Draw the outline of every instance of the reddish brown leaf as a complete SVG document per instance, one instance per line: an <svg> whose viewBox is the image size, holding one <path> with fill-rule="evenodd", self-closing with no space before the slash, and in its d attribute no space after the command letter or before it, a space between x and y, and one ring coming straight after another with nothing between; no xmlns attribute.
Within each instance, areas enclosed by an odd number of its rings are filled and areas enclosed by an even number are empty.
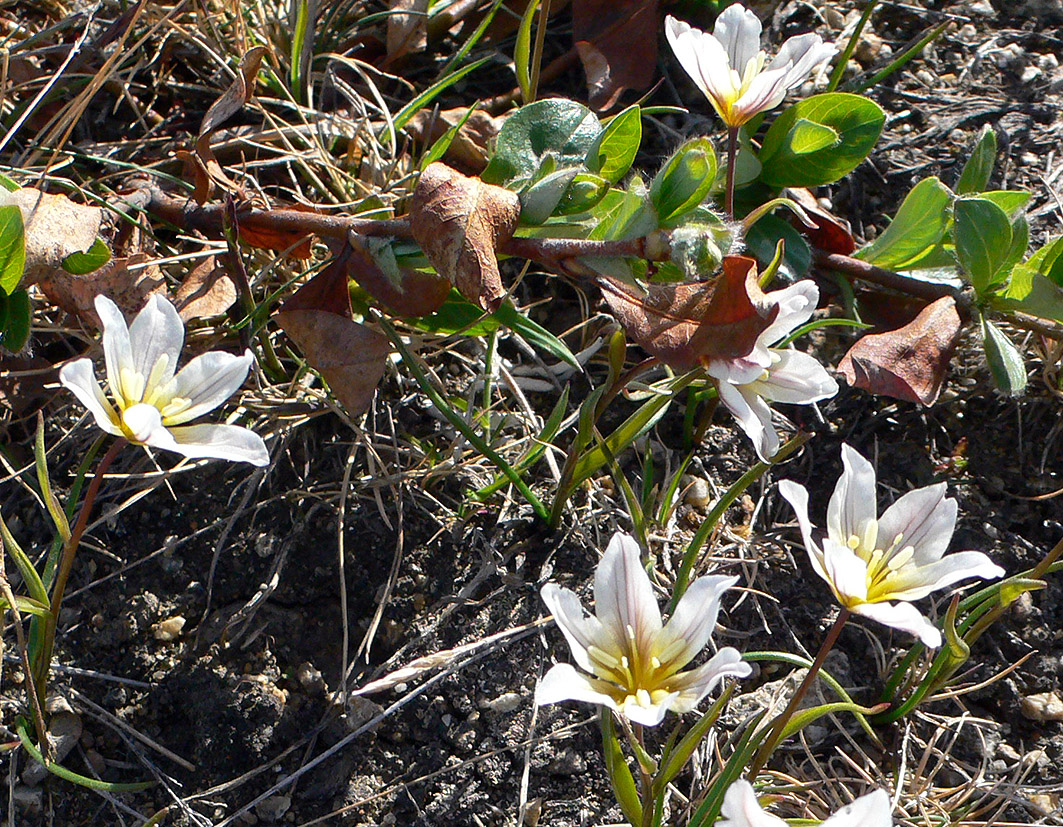
<svg viewBox="0 0 1063 827"><path fill-rule="evenodd" d="M346 271L346 259L350 252L344 250L324 269L313 277L285 302L281 309L282 312L301 310L323 311L350 319L352 314Z"/></svg>
<svg viewBox="0 0 1063 827"><path fill-rule="evenodd" d="M839 364L839 369L850 385L877 394L931 406L939 396L949 364L961 334L962 323L953 298L945 296L930 304L908 325L893 331L866 335L856 342Z"/></svg>
<svg viewBox="0 0 1063 827"><path fill-rule="evenodd" d="M254 90L254 82L266 50L262 45L251 49L242 57L236 76L228 88L209 108L201 124L195 146L195 154L187 158L194 160L196 183L195 199L202 205L210 196L216 184L232 192L240 192L240 187L226 175L215 158L210 146L210 138L217 129L246 105Z"/></svg>
<svg viewBox="0 0 1063 827"><path fill-rule="evenodd" d="M223 267L217 266L215 256L209 256L192 270L178 288L174 297L174 303L183 322L223 314L234 304L237 298L236 286Z"/></svg>
<svg viewBox="0 0 1063 827"><path fill-rule="evenodd" d="M774 320L779 308L768 299L759 286L756 260L740 256L724 257L722 273L712 282L648 285L645 296L635 288L609 277L599 279L605 301L631 338L650 353L676 369L690 370L715 358L732 359L748 355L752 350L757 338Z"/></svg>
<svg viewBox="0 0 1063 827"><path fill-rule="evenodd" d="M463 175L441 163L433 163L423 171L413 194L409 210L410 225L413 236L437 271L452 282L465 297L492 311L497 309L504 296L495 250L513 235L520 213L520 202L516 193Z"/></svg>
<svg viewBox="0 0 1063 827"><path fill-rule="evenodd" d="M47 194L30 186L9 193L6 198L21 209L25 231L25 267L22 280L23 286L30 285L61 270L62 261L72 254L89 250L99 236L103 214L101 208L78 204L61 194Z"/></svg>
<svg viewBox="0 0 1063 827"><path fill-rule="evenodd" d="M99 320L94 308L94 301L97 295L104 295L112 299L126 316L132 316L142 309L151 293L165 292L164 279L158 266L144 253L136 253L127 257L113 258L97 270L84 275L73 275L59 268L40 280L39 286L48 299L64 310L95 326L99 327Z"/></svg>
<svg viewBox="0 0 1063 827"><path fill-rule="evenodd" d="M492 116L482 110L475 110L456 133L444 156L448 164L467 174L478 174L486 167L489 157L489 147L501 128L504 118ZM447 130L457 125L463 119L468 108L460 107L439 112L423 109L411 118L405 129L415 139L428 147L442 136Z"/></svg>
<svg viewBox="0 0 1063 827"><path fill-rule="evenodd" d="M390 347L387 338L343 316L320 310L285 310L275 313L275 320L300 349L311 367L318 371L328 384L332 393L351 416L358 416L368 408L378 383L383 376Z"/></svg>
<svg viewBox="0 0 1063 827"><path fill-rule="evenodd" d="M252 247L281 252L286 252L289 257L304 260L310 258L312 254L311 243L311 236L297 231L287 231L240 223L239 228L239 237L241 241ZM286 209L300 210L308 212L313 211L301 205L295 204Z"/></svg>
<svg viewBox="0 0 1063 827"><path fill-rule="evenodd" d="M625 89L644 90L653 82L656 70L658 36L661 26L658 0L573 0L573 39L587 75L590 107L599 111L611 108Z"/></svg>
<svg viewBox="0 0 1063 827"><path fill-rule="evenodd" d="M784 193L799 204L804 210L808 217L816 226L812 228L806 225L788 210L786 214L791 224L806 237L811 245L826 252L834 254L849 255L855 250L856 244L847 222L835 216L821 207L813 194L807 188L791 188Z"/></svg>
<svg viewBox="0 0 1063 827"><path fill-rule="evenodd" d="M346 261L346 274L376 299L386 305L391 312L399 316L416 317L428 315L436 311L445 301L451 290L451 283L437 275L404 268L400 270L399 279L395 280L385 273L359 239L351 237L349 255Z"/></svg>

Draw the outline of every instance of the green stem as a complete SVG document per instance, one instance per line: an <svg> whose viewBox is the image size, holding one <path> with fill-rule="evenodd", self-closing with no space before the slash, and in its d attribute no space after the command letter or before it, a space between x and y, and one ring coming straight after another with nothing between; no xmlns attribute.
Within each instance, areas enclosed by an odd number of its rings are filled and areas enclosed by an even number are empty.
<svg viewBox="0 0 1063 827"><path fill-rule="evenodd" d="M726 178L725 203L724 207L726 216L729 220L734 218L735 167L738 149L738 143L739 127L728 127L728 156Z"/></svg>
<svg viewBox="0 0 1063 827"><path fill-rule="evenodd" d="M96 498L104 475L120 451L127 443L126 438L118 438L111 446L100 462L86 492L77 521L72 529L70 537L64 545L50 601L50 615L45 619L42 645L36 671L35 680L39 702L44 704L51 661L53 653L56 630L66 586L82 536L87 527L88 519Z"/></svg>
<svg viewBox="0 0 1063 827"><path fill-rule="evenodd" d="M787 724L797 710L823 665L827 656L839 638L842 629L850 616L850 611L843 607L825 639L816 657L801 684L796 691L782 714L772 723L770 732L757 753L748 774L751 781L755 779L757 775L781 741Z"/></svg>
<svg viewBox="0 0 1063 827"><path fill-rule="evenodd" d="M652 827L655 807L653 784L653 777L640 760L636 760L640 771L640 784L642 807L642 822L641 827ZM645 754L645 746L643 734L643 728L641 724L632 724L633 735L642 751Z"/></svg>

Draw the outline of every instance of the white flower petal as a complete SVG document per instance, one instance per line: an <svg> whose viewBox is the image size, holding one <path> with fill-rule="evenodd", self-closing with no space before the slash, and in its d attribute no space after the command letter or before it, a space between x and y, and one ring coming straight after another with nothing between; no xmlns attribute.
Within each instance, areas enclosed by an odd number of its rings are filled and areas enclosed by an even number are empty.
<svg viewBox="0 0 1063 827"><path fill-rule="evenodd" d="M824 822L820 827L892 827L892 805L888 794L883 789L878 789L857 799L839 810Z"/></svg>
<svg viewBox="0 0 1063 827"><path fill-rule="evenodd" d="M866 562L847 546L835 542L829 537L823 540L823 565L827 581L844 605L849 605L850 600L862 601L868 598L868 567Z"/></svg>
<svg viewBox="0 0 1063 827"><path fill-rule="evenodd" d="M608 651L613 647L603 646L603 639L607 634L598 620L592 616L586 616L578 597L574 592L552 583L547 583L541 590L542 599L554 617L555 622L563 634L578 665L589 673L594 671L592 661L587 650L593 645Z"/></svg>
<svg viewBox="0 0 1063 827"><path fill-rule="evenodd" d="M744 121L750 119L758 113L770 110L779 105L785 97L787 89L785 85L786 71L777 69L758 74L734 105L739 120Z"/></svg>
<svg viewBox="0 0 1063 827"><path fill-rule="evenodd" d="M942 640L941 631L922 615L912 603L902 602L894 603L880 602L878 603L865 603L852 607L853 612L899 630L911 633L916 636L929 648L937 648L941 646Z"/></svg>
<svg viewBox="0 0 1063 827"><path fill-rule="evenodd" d="M752 785L744 779L739 779L731 784L727 789L721 811L722 820L717 822L717 827L788 827L785 821L764 811L760 805Z"/></svg>
<svg viewBox="0 0 1063 827"><path fill-rule="evenodd" d="M192 420L216 408L234 394L244 382L253 359L252 351L248 350L239 356L219 351L205 353L189 362L174 378L167 391L169 396L187 399L190 403L188 407L164 419L167 425L178 425Z"/></svg>
<svg viewBox="0 0 1063 827"><path fill-rule="evenodd" d="M214 458L246 462L256 466L264 466L269 464L269 454L264 442L254 431L240 426L219 424L205 424L175 427L168 429L174 440L174 445L168 448L190 458Z"/></svg>
<svg viewBox="0 0 1063 827"><path fill-rule="evenodd" d="M837 383L814 357L800 351L772 349L772 353L779 357L768 371L768 377L757 382L757 390L764 398L772 401L793 404L809 404L832 397L837 394L839 388Z"/></svg>
<svg viewBox="0 0 1063 827"><path fill-rule="evenodd" d="M133 444L149 445L170 450L174 441L163 426L160 413L154 406L142 403L137 403L122 411L121 418L124 426L123 431Z"/></svg>
<svg viewBox="0 0 1063 827"><path fill-rule="evenodd" d="M712 36L670 16L666 20L665 30L667 39L682 67L723 118L729 102L735 94L727 62L727 55L720 43Z"/></svg>
<svg viewBox="0 0 1063 827"><path fill-rule="evenodd" d="M833 43L826 43L816 34L808 33L789 38L782 46L773 61L767 68L769 70L780 67L787 67L785 84L787 91L804 82L818 66L830 60L838 52Z"/></svg>
<svg viewBox="0 0 1063 827"><path fill-rule="evenodd" d="M1005 570L993 562L985 553L974 551L962 551L948 555L933 563L922 566L907 566L891 574L885 584L888 594L884 599L908 601L919 599L962 580L970 578L995 579L1005 576Z"/></svg>
<svg viewBox="0 0 1063 827"><path fill-rule="evenodd" d="M540 706L571 700L602 705L610 709L620 711L617 703L605 690L605 682L591 678L579 672L569 664L557 664L552 667L538 684L535 694L535 703Z"/></svg>
<svg viewBox="0 0 1063 827"><path fill-rule="evenodd" d="M723 594L738 581L738 577L716 576L700 577L690 584L660 635L657 648L659 652L669 651L675 641L682 641L684 645L667 662L674 669L681 668L691 661L707 644L715 627Z"/></svg>
<svg viewBox="0 0 1063 827"><path fill-rule="evenodd" d="M597 568L594 581L595 613L599 621L622 644L633 634L637 651L649 652L653 640L662 628L661 614L648 576L642 565L639 546L633 538L622 532L616 532L612 538Z"/></svg>
<svg viewBox="0 0 1063 827"><path fill-rule="evenodd" d="M657 726L662 722L666 714L672 707L679 693L671 693L655 702L643 707L633 695L625 697L619 712L632 722L646 726Z"/></svg>
<svg viewBox="0 0 1063 827"><path fill-rule="evenodd" d="M827 526L829 536L837 543L844 544L852 537L865 538L869 525L876 519L876 476L872 465L862 456L848 445L843 443L842 447L843 473L839 479L828 505Z"/></svg>
<svg viewBox="0 0 1063 827"><path fill-rule="evenodd" d="M780 440L772 422L770 406L748 385L736 386L727 382L719 382L717 386L720 400L733 415L742 429L752 441L760 459L766 462L778 451Z"/></svg>
<svg viewBox="0 0 1063 827"><path fill-rule="evenodd" d="M678 696L670 706L676 713L683 713L693 711L704 697L709 694L725 677L745 678L752 673L752 666L743 661L740 653L732 647L724 647L706 663L694 669L675 676L668 682L668 687L679 691Z"/></svg>
<svg viewBox="0 0 1063 827"><path fill-rule="evenodd" d="M760 51L760 40L762 25L755 13L736 4L729 6L718 16L714 26L713 35L723 47L727 54L730 68L736 71L740 76L744 74L748 62L756 57Z"/></svg>
<svg viewBox="0 0 1063 827"><path fill-rule="evenodd" d="M802 485L789 480L781 480L779 484L779 492L793 507L811 563L817 575L823 579L828 580L826 572L823 566L823 553L814 540L812 534L813 527L808 516L808 492Z"/></svg>
<svg viewBox="0 0 1063 827"><path fill-rule="evenodd" d="M102 344L104 352L107 382L113 396L120 407L124 407L124 397L122 393L121 374L123 368L132 370L135 364L130 343L130 333L124 317L115 303L101 293L94 299L94 306L103 326Z"/></svg>
<svg viewBox="0 0 1063 827"><path fill-rule="evenodd" d="M819 300L819 288L811 279L804 279L779 290L769 292L766 296L780 308L774 321L758 336L758 344L767 347L773 345L809 320L814 313Z"/></svg>
<svg viewBox="0 0 1063 827"><path fill-rule="evenodd" d="M947 486L945 482L907 492L887 509L879 520L879 536L882 545L887 546L900 534L904 536L896 550L909 546L915 549L914 561L919 565L930 564L941 558L950 543L955 526L958 507L954 499L946 498Z"/></svg>
<svg viewBox="0 0 1063 827"><path fill-rule="evenodd" d="M184 325L173 304L159 294L153 294L129 327L129 337L134 369L147 381L159 359L164 357L166 361L159 374L154 377L157 384L165 384L173 377L184 341Z"/></svg>
<svg viewBox="0 0 1063 827"><path fill-rule="evenodd" d="M122 432L118 424L118 416L114 408L106 398L95 376L91 359L84 358L68 363L61 368L59 376L61 384L71 391L93 416L98 426L106 432L115 435L121 435Z"/></svg>

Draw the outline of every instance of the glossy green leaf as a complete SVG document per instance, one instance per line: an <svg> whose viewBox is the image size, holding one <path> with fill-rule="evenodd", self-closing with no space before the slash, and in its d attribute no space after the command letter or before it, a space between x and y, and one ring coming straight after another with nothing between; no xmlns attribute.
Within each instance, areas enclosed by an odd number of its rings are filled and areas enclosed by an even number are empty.
<svg viewBox="0 0 1063 827"><path fill-rule="evenodd" d="M989 201L1000 207L1009 218L1014 218L1017 213L1022 210L1032 197L1032 193L1027 191L997 190L979 192L971 196Z"/></svg>
<svg viewBox="0 0 1063 827"><path fill-rule="evenodd" d="M24 289L17 289L8 296L0 295L0 299L5 305L5 325L0 331L0 346L13 353L21 351L28 341L31 328L32 312L32 306L28 292Z"/></svg>
<svg viewBox="0 0 1063 827"><path fill-rule="evenodd" d="M532 26L539 4L539 0L534 0L528 3L518 29L514 50L514 61L517 78L523 101L529 104L533 99L534 94L531 81L531 46Z"/></svg>
<svg viewBox="0 0 1063 827"><path fill-rule="evenodd" d="M1012 228L1007 214L994 202L978 197L958 199L954 205L954 236L956 251L961 267L979 295L986 293L995 283L1001 280L1003 266L1008 257L1012 241Z"/></svg>
<svg viewBox="0 0 1063 827"><path fill-rule="evenodd" d="M558 206L577 173L576 169L568 168L551 173L532 184L520 194L520 222L524 224L539 225L544 223L553 213Z"/></svg>
<svg viewBox="0 0 1063 827"><path fill-rule="evenodd" d="M997 149L997 142L996 135L992 127L987 124L983 128L976 140L970 156L963 168L955 190L959 194L968 194L984 191L988 185L996 159Z"/></svg>
<svg viewBox="0 0 1063 827"><path fill-rule="evenodd" d="M21 208L12 204L0 207L0 290L9 295L16 289L22 277L25 266L25 235Z"/></svg>
<svg viewBox="0 0 1063 827"><path fill-rule="evenodd" d="M610 182L599 175L581 172L575 175L555 209L553 214L561 216L579 214L589 211L600 202L610 190Z"/></svg>
<svg viewBox="0 0 1063 827"><path fill-rule="evenodd" d="M496 139L495 153L481 177L487 183L504 184L535 176L547 155L555 159L558 168L581 167L589 149L602 130L597 117L589 109L574 101L563 99L546 99L529 104L519 109L506 120Z"/></svg>
<svg viewBox="0 0 1063 827"><path fill-rule="evenodd" d="M84 275L95 271L107 263L111 257L110 249L102 239L97 238L87 251L73 253L65 258L62 263L63 270L74 275Z"/></svg>
<svg viewBox="0 0 1063 827"><path fill-rule="evenodd" d="M642 111L636 103L614 116L603 131L592 144L586 156L586 164L589 170L598 174L612 183L618 182L628 171L634 161L641 144L642 134Z"/></svg>
<svg viewBox="0 0 1063 827"><path fill-rule="evenodd" d="M811 250L806 240L790 223L776 216L770 215L762 218L747 231L745 240L748 251L764 266L773 260L778 242L784 241L784 254L781 268L793 281L804 276L809 272L811 264Z"/></svg>
<svg viewBox="0 0 1063 827"><path fill-rule="evenodd" d="M1021 354L1006 336L990 321L983 317L981 321L986 359L995 383L1001 391L1011 396L1017 395L1025 389L1027 382L1026 370Z"/></svg>
<svg viewBox="0 0 1063 827"><path fill-rule="evenodd" d="M874 241L857 252L856 257L882 268L894 270L906 270L937 245L945 233L951 217L949 208L953 199L952 192L934 176L921 181L909 192L891 223Z"/></svg>
<svg viewBox="0 0 1063 827"><path fill-rule="evenodd" d="M713 186L717 171L717 158L711 143L708 138L695 138L683 145L672 155L652 181L650 188L650 198L657 212L660 226L665 227L673 225L702 203Z"/></svg>
<svg viewBox="0 0 1063 827"><path fill-rule="evenodd" d="M1043 275L1032 268L1027 263L1013 267L1005 293L990 296L990 306L997 310L1006 311L1016 311L1063 323L1063 289Z"/></svg>
<svg viewBox="0 0 1063 827"><path fill-rule="evenodd" d="M1035 252L1026 263L1029 266L1046 277L1057 285L1063 288L1063 237L1057 237Z"/></svg>
<svg viewBox="0 0 1063 827"><path fill-rule="evenodd" d="M885 120L885 113L876 103L862 96L836 92L817 95L797 103L780 114L765 135L759 157L762 167L760 179L771 186L815 186L835 182L850 172L868 156L880 136Z"/></svg>

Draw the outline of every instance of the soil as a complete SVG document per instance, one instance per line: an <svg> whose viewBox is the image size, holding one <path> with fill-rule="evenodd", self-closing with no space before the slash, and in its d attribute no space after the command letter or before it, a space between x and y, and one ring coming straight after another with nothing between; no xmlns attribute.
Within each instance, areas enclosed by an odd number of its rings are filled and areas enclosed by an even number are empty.
<svg viewBox="0 0 1063 827"><path fill-rule="evenodd" d="M560 531L547 533L518 499L471 504L467 495L494 475L412 392L400 369L389 371L363 427L352 428L324 406L274 411L294 420L271 446L275 462L266 472L215 462L173 475L140 500L126 501L160 479L147 455L130 449L115 467L131 476L105 484L96 524L79 558L61 621L56 688L79 714L85 731L66 765L114 781L155 779L148 791L106 797L53 778L30 786L19 751L5 752L9 825L137 824L165 808L165 824L576 825L621 822L605 777L593 709L572 704L535 709L535 684L552 662L571 659L560 634L543 616L538 591L547 580L570 586L590 603L589 584L598 555L614 530L630 528L611 479L596 479L577 492ZM888 111L887 129L872 159L827 194L861 237L871 238L915 181L933 173L954 181L968 145L984 123L996 128L1002 149L995 184L1034 192L1029 208L1034 244L1059 232L1063 75L1063 11L1058 2L912 2L881 6L861 68L879 65L939 20L954 23L922 56L869 93ZM1033 566L1063 535L1063 478L1063 426L1059 400L1034 376L1026 395L1011 400L995 393L973 337L962 346L941 402L929 409L845 389L817 416L810 408L785 411L816 438L777 474L809 486L812 514L822 516L840 469L839 446L845 441L875 461L887 498L944 479L961 510L953 547L984 550L1011 573ZM882 737L915 765L925 753L924 777L937 788L966 784L1006 796L1005 822L1062 824L1057 791L1063 783L1063 729L1022 715L1024 697L1057 689L1063 674L1063 588L1053 579L1046 588L1019 602L975 647L965 684L986 681L1030 654L1020 667L972 694L934 702ZM716 641L741 648L815 652L837 611L801 550L790 510L767 477L729 511L708 557L714 572L740 574L745 595L727 602ZM832 724L819 742L781 751L776 764L798 779L813 780L819 764L848 776L851 789L866 787L852 768L880 764L885 781L892 769L863 733ZM887 664L911 641L855 621L841 635L839 665L859 701L874 701ZM755 461L751 448L721 410L688 471L721 492ZM92 436L58 395L46 406L54 482L64 492ZM10 480L4 483L4 519L28 547L42 550L50 537L34 498ZM704 514L685 502L650 549L667 578ZM791 1L774 11L774 40L811 28L831 32L826 6ZM538 307L532 315L559 334L576 300L570 290L531 276L517 299L526 306L547 289L570 309ZM677 405L648 441L658 469L682 460L682 409ZM6 635L2 716L9 729L23 705L11 633ZM4 440L13 466L28 466L32 422L11 420ZM669 56L661 58L670 78L651 102L695 104ZM836 365L851 335L833 327L815 344L822 359ZM355 695L355 690L430 655L383 690ZM784 673L765 667L738 690L747 693ZM682 132L711 128L694 116L671 121ZM549 498L552 484L540 465L535 491ZM557 88L578 95L576 73L556 80ZM518 361L522 351L503 340L502 355ZM441 354L432 365L441 372L457 357ZM555 401L544 394L532 404L545 412ZM678 788L689 795L696 779L685 775ZM636 460L624 458L632 480L640 473Z"/></svg>

